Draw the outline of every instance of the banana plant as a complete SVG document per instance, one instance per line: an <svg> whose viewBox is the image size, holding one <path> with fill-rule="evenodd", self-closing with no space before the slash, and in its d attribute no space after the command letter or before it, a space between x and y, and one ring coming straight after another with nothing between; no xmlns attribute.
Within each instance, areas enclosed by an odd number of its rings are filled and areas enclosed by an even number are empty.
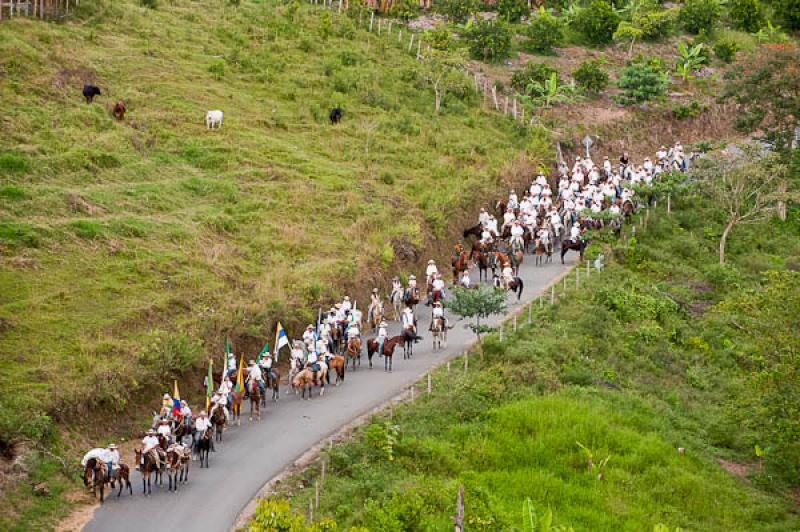
<svg viewBox="0 0 800 532"><path fill-rule="evenodd" d="M676 71L679 77L685 82L692 78L695 71L700 69L704 65L707 60L705 53L705 47L702 43L692 46L687 46L684 42L679 42L677 47L680 58L676 63Z"/></svg>

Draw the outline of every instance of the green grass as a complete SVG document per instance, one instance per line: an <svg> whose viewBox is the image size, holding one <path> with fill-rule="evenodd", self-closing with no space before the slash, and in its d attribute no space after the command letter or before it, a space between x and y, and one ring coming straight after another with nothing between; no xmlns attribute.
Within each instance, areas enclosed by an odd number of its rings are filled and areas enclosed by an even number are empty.
<svg viewBox="0 0 800 532"><path fill-rule="evenodd" d="M464 485L467 525L474 530L529 530L528 504L539 520L551 511L556 525L582 530L652 530L660 523L672 529L729 531L794 530L800 527L800 517L789 490L797 485L797 416L774 417L776 404L770 388L790 399L800 393L795 362L776 367L776 354L796 352L800 277L791 271L800 256L800 209L792 210L786 223L772 221L738 229L730 242L735 250L721 269L714 251L722 221L712 205L685 191L673 203L674 214L667 217L662 207L651 216L647 229L624 245L595 234L589 257L604 251L608 268L602 275L582 276L581 291L575 291L573 277L555 307L534 308L534 323L500 341L496 334L486 338L487 360L470 359L470 372L438 370L433 377L434 393L395 409L392 419L376 418L352 439L324 453L328 466L319 515L334 518L340 529L397 530L442 530L451 522L458 485ZM286 488L297 513L305 510L320 468L316 467L301 474L309 490ZM720 468L718 457L743 465L747 478L738 478ZM769 449L762 469L754 453L755 445ZM774 379L776 370L782 374L773 387L761 375ZM592 453L594 469L589 473L586 449ZM597 467L608 456L604 470Z"/></svg>

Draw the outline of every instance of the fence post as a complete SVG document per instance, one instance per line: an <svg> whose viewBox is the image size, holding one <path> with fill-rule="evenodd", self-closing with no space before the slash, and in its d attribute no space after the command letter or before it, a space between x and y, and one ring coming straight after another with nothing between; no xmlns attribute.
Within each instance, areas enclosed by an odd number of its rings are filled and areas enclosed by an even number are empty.
<svg viewBox="0 0 800 532"><path fill-rule="evenodd" d="M580 284L580 266L578 265L575 270L576 274L576 290L579 290Z"/></svg>
<svg viewBox="0 0 800 532"><path fill-rule="evenodd" d="M414 386L412 385L410 389L410 399L413 404L414 401L414 396L415 398L414 391Z"/></svg>
<svg viewBox="0 0 800 532"><path fill-rule="evenodd" d="M412 33L411 36L408 48L408 53L411 53L412 51L415 35L416 34Z"/></svg>
<svg viewBox="0 0 800 532"><path fill-rule="evenodd" d="M513 100L513 116L516 121L517 118L517 100L515 97Z"/></svg>
<svg viewBox="0 0 800 532"><path fill-rule="evenodd" d="M427 391L429 395L432 393L432 381L430 373L428 373L427 378Z"/></svg>
<svg viewBox="0 0 800 532"><path fill-rule="evenodd" d="M670 214L671 212L671 194L668 194L667 199L667 214Z"/></svg>
<svg viewBox="0 0 800 532"><path fill-rule="evenodd" d="M550 300L552 306L553 305L555 301L555 285L552 285L551 288L551 296Z"/></svg>
<svg viewBox="0 0 800 532"><path fill-rule="evenodd" d="M541 294L539 297L539 308L542 309L543 307L543 298Z"/></svg>
<svg viewBox="0 0 800 532"><path fill-rule="evenodd" d="M447 370L448 374L450 372L450 368L451 364L449 360L447 362Z"/></svg>
<svg viewBox="0 0 800 532"><path fill-rule="evenodd" d="M464 371L466 372L468 368L468 351L466 351L464 357Z"/></svg>
<svg viewBox="0 0 800 532"><path fill-rule="evenodd" d="M501 323L499 327L499 339L501 343L503 340L503 324Z"/></svg>
<svg viewBox="0 0 800 532"><path fill-rule="evenodd" d="M587 279L590 275L590 262L588 258L586 261L586 269Z"/></svg>
<svg viewBox="0 0 800 532"><path fill-rule="evenodd" d="M320 496L319 482L315 480L315 509L319 510L319 494Z"/></svg>
<svg viewBox="0 0 800 532"><path fill-rule="evenodd" d="M421 52L422 38L419 39L417 43L417 54L416 58L419 59L421 58Z"/></svg>
<svg viewBox="0 0 800 532"><path fill-rule="evenodd" d="M374 10L371 14L370 18L369 31L372 32L374 19Z"/></svg>
<svg viewBox="0 0 800 532"><path fill-rule="evenodd" d="M382 19L379 19L377 30L378 37L379 36L381 35L382 23Z"/></svg>
<svg viewBox="0 0 800 532"><path fill-rule="evenodd" d="M398 43L402 44L402 27L398 32Z"/></svg>
<svg viewBox="0 0 800 532"><path fill-rule="evenodd" d="M497 87L493 84L491 88L492 95L493 101L495 108L496 111L499 111L499 105L497 97L496 88Z"/></svg>
<svg viewBox="0 0 800 532"><path fill-rule="evenodd" d="M565 275L563 279L563 288L565 293L566 293L567 287L567 276Z"/></svg>
<svg viewBox="0 0 800 532"><path fill-rule="evenodd" d="M531 324L532 322L532 309L533 303L530 303L529 307L528 318L528 324Z"/></svg>

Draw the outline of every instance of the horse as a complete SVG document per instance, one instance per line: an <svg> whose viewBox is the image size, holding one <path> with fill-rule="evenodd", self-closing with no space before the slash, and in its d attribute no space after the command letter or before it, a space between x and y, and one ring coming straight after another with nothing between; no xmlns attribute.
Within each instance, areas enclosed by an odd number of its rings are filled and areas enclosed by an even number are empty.
<svg viewBox="0 0 800 532"><path fill-rule="evenodd" d="M306 390L308 390L308 399L312 399L312 393L314 381L313 371L309 368L305 368L296 375L292 381L292 385L296 392L298 388L302 389L302 398L305 399ZM325 377L327 372L324 365L320 365L321 370L317 372L321 388L320 393L320 397L323 396L325 388Z"/></svg>
<svg viewBox="0 0 800 532"><path fill-rule="evenodd" d="M413 344L417 341L418 337L416 333L410 328L405 328L402 333L404 341L404 359L408 359L412 358L413 354Z"/></svg>
<svg viewBox="0 0 800 532"><path fill-rule="evenodd" d="M337 387L344 379L346 364L345 357L338 355L331 357L328 363L328 376L332 372L334 372L336 378L334 383ZM360 356L359 359L360 362Z"/></svg>
<svg viewBox="0 0 800 532"><path fill-rule="evenodd" d="M183 482L184 474L184 449L182 445L178 445L172 444L167 451L166 465L167 469L168 483L168 491L173 491L177 492L179 482ZM188 478L188 470L186 475Z"/></svg>
<svg viewBox="0 0 800 532"><path fill-rule="evenodd" d="M455 249L455 253L452 262L453 275L454 283L457 283L460 274L469 269L469 254L459 243Z"/></svg>
<svg viewBox="0 0 800 532"><path fill-rule="evenodd" d="M256 419L260 422L260 406L262 397L261 396L261 390L256 379L251 379L248 384L249 388L248 392L249 392L250 407L249 412L249 421L253 422L253 413L255 409Z"/></svg>
<svg viewBox="0 0 800 532"><path fill-rule="evenodd" d="M211 422L215 429L214 432L216 437L216 441L221 442L223 437L223 432L227 422L226 416L223 407L219 405L214 411L210 418Z"/></svg>
<svg viewBox="0 0 800 532"><path fill-rule="evenodd" d="M200 463L200 467L203 468L205 463L205 468L209 468L209 458L214 430L210 427L201 435L197 443L198 456Z"/></svg>
<svg viewBox="0 0 800 532"><path fill-rule="evenodd" d="M523 262L524 258L523 245L515 241L511 247L511 251L509 255L511 265L514 271L515 275L519 275L519 267Z"/></svg>
<svg viewBox="0 0 800 532"><path fill-rule="evenodd" d="M394 290L390 296L390 298L394 313L396 322L400 320L400 313L402 309L403 296L403 292L399 290Z"/></svg>
<svg viewBox="0 0 800 532"><path fill-rule="evenodd" d="M479 281L488 280L488 271L490 267L489 264L489 258L491 254L487 252L480 252L477 258L477 263L479 271Z"/></svg>
<svg viewBox="0 0 800 532"><path fill-rule="evenodd" d="M384 306L382 301L381 301L371 305L369 314L371 319L370 320L370 325L372 330L376 330L384 318Z"/></svg>
<svg viewBox="0 0 800 532"><path fill-rule="evenodd" d="M230 413L232 421L235 422L239 427L241 424L241 414L242 404L244 396L244 392L240 391L233 390L231 393L231 398Z"/></svg>
<svg viewBox="0 0 800 532"><path fill-rule="evenodd" d="M582 262L585 250L588 246L589 242L588 240L580 240L580 238L577 242L570 240L566 240L562 242L561 257L561 261L564 265L564 257L567 251L571 250L578 251Z"/></svg>
<svg viewBox="0 0 800 532"><path fill-rule="evenodd" d="M352 368L355 372L356 364L356 360L358 360L358 365L360 365L361 348L362 346L360 337L351 337L347 343L346 354L345 367L348 363L352 363Z"/></svg>
<svg viewBox="0 0 800 532"><path fill-rule="evenodd" d="M273 367L268 370L272 373L272 377L266 384L271 387L272 393L272 401L277 402L279 398L279 393L280 373L278 369ZM261 405L266 408L266 395L265 393L261 400Z"/></svg>
<svg viewBox="0 0 800 532"><path fill-rule="evenodd" d="M545 262L552 262L552 257L553 247L550 238L550 233L546 232L542 238L537 238L535 252L535 265L540 266ZM546 258L542 257L546 254Z"/></svg>
<svg viewBox="0 0 800 532"><path fill-rule="evenodd" d="M632 201L633 200L628 199L623 202L622 207L622 212L625 219L629 219L635 212L635 206Z"/></svg>
<svg viewBox="0 0 800 532"><path fill-rule="evenodd" d="M151 476L155 474L157 483L161 477L160 461L154 459L151 452L146 453L143 458L142 448L135 449L135 455L136 463L140 464L139 469L143 484L143 494L150 495L151 493Z"/></svg>
<svg viewBox="0 0 800 532"><path fill-rule="evenodd" d="M405 341L404 335L399 335L394 337L385 339L383 343L381 356L385 357L385 371L392 372L392 358L396 347ZM371 339L367 341L367 351L370 368L372 368L372 358L374 353L378 351L378 343L377 339Z"/></svg>
<svg viewBox="0 0 800 532"><path fill-rule="evenodd" d="M521 300L521 296L524 288L524 283L522 279L515 275L505 288L509 291L514 292L517 296L517 301ZM495 276L493 280L494 287L497 289L504 288L504 284L499 276Z"/></svg>
<svg viewBox="0 0 800 532"><path fill-rule="evenodd" d="M124 487L127 487L131 496L133 495L132 486L130 480L130 470L128 465L120 463L119 466L109 478L107 471L107 465L93 458L88 460L85 467L83 480L84 485L88 487L91 480L93 495L96 497L98 486L100 489L100 502L104 503L104 494L105 484L110 483L112 491L115 487L115 482L119 479L119 490L116 496L120 497Z"/></svg>
<svg viewBox="0 0 800 532"><path fill-rule="evenodd" d="M447 328L445 325L444 319L440 317L437 317L433 319L431 326L432 340L432 347L434 351L440 349L444 346L446 349L447 343Z"/></svg>
<svg viewBox="0 0 800 532"><path fill-rule="evenodd" d="M471 235L475 236L476 238L480 239L482 234L483 229L482 224L479 223L474 226L464 229L463 234L463 238L466 239Z"/></svg>
<svg viewBox="0 0 800 532"><path fill-rule="evenodd" d="M416 305L418 305L420 300L419 288L415 287L416 288L407 288L403 296L403 303L412 309L412 313L416 313Z"/></svg>

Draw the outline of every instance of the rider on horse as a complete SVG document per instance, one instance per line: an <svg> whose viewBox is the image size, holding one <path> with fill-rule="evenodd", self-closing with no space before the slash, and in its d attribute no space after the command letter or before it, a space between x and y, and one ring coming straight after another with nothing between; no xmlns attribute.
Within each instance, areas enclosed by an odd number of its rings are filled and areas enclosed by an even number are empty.
<svg viewBox="0 0 800 532"><path fill-rule="evenodd" d="M272 385L272 380L274 377L272 370L273 362L271 353L267 351L259 362L260 367L261 365L262 372L266 377L267 384L271 389ZM265 392L265 390L262 390L262 396Z"/></svg>
<svg viewBox="0 0 800 532"><path fill-rule="evenodd" d="M377 311L380 314L382 306L382 300L379 294L379 289L374 287L370 296L370 305L368 309L368 316L367 320L370 325L370 327L373 322L373 317Z"/></svg>
<svg viewBox="0 0 800 532"><path fill-rule="evenodd" d="M227 410L228 399L227 394L222 394L219 390L214 393L211 399L212 407L209 416L213 417L216 410L220 407L222 408L226 419L230 419L228 408Z"/></svg>
<svg viewBox="0 0 800 532"><path fill-rule="evenodd" d="M441 275L441 274L436 273L430 287L432 288L431 301L436 302L443 300L445 296L445 283Z"/></svg>
<svg viewBox="0 0 800 532"><path fill-rule="evenodd" d="M471 286L471 279L470 274L468 270L466 270L462 272L462 274L459 283L463 288L470 288Z"/></svg>
<svg viewBox="0 0 800 532"><path fill-rule="evenodd" d="M253 383L253 381L257 385L262 396L266 395L265 394L265 385L261 368L254 360L250 360L248 364L248 374L247 379L248 383ZM251 386L253 384L248 384Z"/></svg>
<svg viewBox="0 0 800 532"><path fill-rule="evenodd" d="M165 418L170 418L172 414L173 405L173 401L169 393L164 393L162 400L162 405L158 415Z"/></svg>
<svg viewBox="0 0 800 532"><path fill-rule="evenodd" d="M408 330L416 335L416 321L414 317L412 309L408 306L406 306L401 316L401 320L402 326L404 331Z"/></svg>
<svg viewBox="0 0 800 532"><path fill-rule="evenodd" d="M523 236L525 231L523 226L521 224L519 219L515 219L511 228L511 237L509 243L510 247L513 249L516 244L521 250L524 244L523 240Z"/></svg>
<svg viewBox="0 0 800 532"><path fill-rule="evenodd" d="M312 373L312 378L315 383L317 380L320 368L317 351L311 350L308 354L306 363L306 367L311 369Z"/></svg>
<svg viewBox="0 0 800 532"><path fill-rule="evenodd" d="M198 418L195 421L194 427L195 429L195 441L194 439L195 452L197 452L200 440L203 436L212 426L211 422L206 411L202 410L199 414ZM213 450L213 438L211 442Z"/></svg>
<svg viewBox="0 0 800 532"><path fill-rule="evenodd" d="M428 262L426 269L426 286L430 286L432 283L435 275L438 274L438 269L436 265L434 260L430 259Z"/></svg>
<svg viewBox="0 0 800 532"><path fill-rule="evenodd" d="M433 331L433 326L436 319L441 319L442 329L443 331L447 325L447 321L444 315L444 309L441 302L438 301L434 303L432 310L432 317L431 322L429 327L429 331Z"/></svg>
<svg viewBox="0 0 800 532"><path fill-rule="evenodd" d="M181 400L180 405L181 403L180 413L182 421L185 427L184 434L188 434L191 432L190 428L192 424L192 411L188 404L185 400Z"/></svg>
<svg viewBox="0 0 800 532"><path fill-rule="evenodd" d="M159 443L156 433L153 429L149 429L142 441L142 457L140 465L144 465L144 457L149 453L155 463L159 464L159 469L161 469L162 457L160 452Z"/></svg>
<svg viewBox="0 0 800 532"><path fill-rule="evenodd" d="M513 275L513 270L509 262L503 262L502 274L503 282L506 289L508 289L510 285L513 281L514 273Z"/></svg>
<svg viewBox="0 0 800 532"><path fill-rule="evenodd" d="M379 325L377 336L378 350L379 356L383 356L383 345L388 335L387 329L388 325L383 319Z"/></svg>
<svg viewBox="0 0 800 532"><path fill-rule="evenodd" d="M168 419L163 418L159 421L159 425L157 429L157 434L159 438L163 437L168 446L172 441L172 430Z"/></svg>
<svg viewBox="0 0 800 532"><path fill-rule="evenodd" d="M390 296L390 301L394 301L399 293L402 298L403 287L399 277L395 276L392 280L392 290Z"/></svg>
<svg viewBox="0 0 800 532"><path fill-rule="evenodd" d="M314 348L315 337L314 326L309 324L306 329L302 336L303 342L308 348L309 350L313 350Z"/></svg>
<svg viewBox="0 0 800 532"><path fill-rule="evenodd" d="M118 447L114 444L109 444L106 449L100 448L96 448L91 450L85 454L80 464L85 468L90 460L94 459L96 464L106 472L106 478L112 478L113 473L115 466L118 468L120 463L120 456L118 451Z"/></svg>

